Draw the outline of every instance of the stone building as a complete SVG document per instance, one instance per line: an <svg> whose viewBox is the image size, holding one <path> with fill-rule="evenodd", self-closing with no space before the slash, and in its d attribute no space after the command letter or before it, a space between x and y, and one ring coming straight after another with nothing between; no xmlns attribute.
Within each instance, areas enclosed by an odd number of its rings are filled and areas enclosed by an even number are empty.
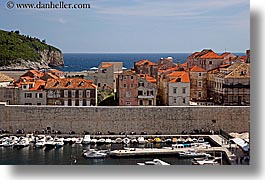
<svg viewBox="0 0 265 180"><path fill-rule="evenodd" d="M209 95L216 104L225 105L249 105L250 103L250 64L244 63L235 63L235 64L220 68L209 71L207 76L208 82L208 93Z"/></svg>
<svg viewBox="0 0 265 180"><path fill-rule="evenodd" d="M137 62L134 63L134 65L133 69L136 73L137 74L147 74L152 77L157 78L158 68L158 67L157 63L155 63L149 60L145 59L146 60L141 60Z"/></svg>
<svg viewBox="0 0 265 180"><path fill-rule="evenodd" d="M92 80L95 85L97 85L99 91L105 91L116 92L116 80L119 74L123 72L123 62L102 62L99 66L97 71L95 71L88 73L87 74L84 78L90 80Z"/></svg>
<svg viewBox="0 0 265 180"><path fill-rule="evenodd" d="M117 97L119 101L119 105L122 106L155 106L156 104L156 92L157 94L156 85L156 79L146 74L137 74L133 71L129 70L124 72L118 76L117 85L118 89L117 93Z"/></svg>
<svg viewBox="0 0 265 180"><path fill-rule="evenodd" d="M200 102L207 101L207 74L206 70L201 68L197 66L193 66L193 67L189 69L190 83L190 97L192 102Z"/></svg>
<svg viewBox="0 0 265 180"><path fill-rule="evenodd" d="M187 106L189 105L190 97L190 82L189 73L185 71L177 71L172 73L167 76L167 101L166 105L171 106Z"/></svg>
<svg viewBox="0 0 265 180"><path fill-rule="evenodd" d="M20 103L21 97L20 99L21 95L21 89L17 87L12 86L8 86L6 87L0 87L0 102L6 102L7 104L14 105L18 105L22 103Z"/></svg>
<svg viewBox="0 0 265 180"><path fill-rule="evenodd" d="M53 105L74 106L93 106L97 105L97 86L92 83L92 81L79 78L66 78L62 79L48 79L46 85L45 84L45 89L47 92L47 104L49 105Z"/></svg>
<svg viewBox="0 0 265 180"><path fill-rule="evenodd" d="M224 58L216 53L210 49L205 49L200 52L196 52L190 55L187 59L187 64L188 68L190 68L194 66L198 66L206 70L206 71L219 67L219 65L221 65Z"/></svg>

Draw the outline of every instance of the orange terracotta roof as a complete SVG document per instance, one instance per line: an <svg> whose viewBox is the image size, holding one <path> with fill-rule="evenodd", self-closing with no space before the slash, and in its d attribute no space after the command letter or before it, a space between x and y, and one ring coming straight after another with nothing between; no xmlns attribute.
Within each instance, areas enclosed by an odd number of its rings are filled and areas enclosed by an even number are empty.
<svg viewBox="0 0 265 180"><path fill-rule="evenodd" d="M45 86L46 82L46 81L41 80L38 80L34 83L34 87L28 90L33 90L31 91L38 90L43 90Z"/></svg>
<svg viewBox="0 0 265 180"><path fill-rule="evenodd" d="M190 81L189 75L188 72L184 71L178 71L174 72L168 75L168 77L170 77L169 83L170 82L178 82L179 80L179 78L181 78L181 82L184 83L189 83Z"/></svg>
<svg viewBox="0 0 265 180"><path fill-rule="evenodd" d="M64 72L56 69L50 69L49 72L54 73L59 73L64 74Z"/></svg>
<svg viewBox="0 0 265 180"><path fill-rule="evenodd" d="M136 75L135 71L129 70L125 70L127 71L123 71L120 75Z"/></svg>
<svg viewBox="0 0 265 180"><path fill-rule="evenodd" d="M114 65L110 63L103 63L101 67L104 68L108 68Z"/></svg>
<svg viewBox="0 0 265 180"><path fill-rule="evenodd" d="M58 79L59 77L53 74L48 72L49 73L45 73L48 75L52 78L54 79Z"/></svg>
<svg viewBox="0 0 265 180"><path fill-rule="evenodd" d="M222 54L221 55L222 58L227 57L225 56L232 54L229 52L225 52Z"/></svg>
<svg viewBox="0 0 265 180"><path fill-rule="evenodd" d="M137 74L138 76L145 79L149 82L152 83L156 83L157 82L156 79L151 76L150 76L146 74Z"/></svg>
<svg viewBox="0 0 265 180"><path fill-rule="evenodd" d="M87 80L79 78L65 78L63 79L48 79L46 84L45 87L47 89L95 89L96 87L96 85L92 84L92 82L91 80Z"/></svg>
<svg viewBox="0 0 265 180"><path fill-rule="evenodd" d="M188 63L186 62L180 65L184 66L182 67L187 67L188 65Z"/></svg>
<svg viewBox="0 0 265 180"><path fill-rule="evenodd" d="M141 66L146 65L153 66L157 65L157 64L149 60L145 59L143 60L141 60L136 63L136 65Z"/></svg>
<svg viewBox="0 0 265 180"><path fill-rule="evenodd" d="M198 66L193 66L192 69L191 67L189 71L192 72L206 72L206 70Z"/></svg>
<svg viewBox="0 0 265 180"><path fill-rule="evenodd" d="M199 58L204 59L224 59L216 53L211 51L207 53L199 57Z"/></svg>

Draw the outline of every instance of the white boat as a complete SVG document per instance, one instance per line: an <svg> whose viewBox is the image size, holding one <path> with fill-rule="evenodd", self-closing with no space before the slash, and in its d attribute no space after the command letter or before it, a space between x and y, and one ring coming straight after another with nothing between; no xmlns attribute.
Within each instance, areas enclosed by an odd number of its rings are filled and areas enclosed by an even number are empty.
<svg viewBox="0 0 265 180"><path fill-rule="evenodd" d="M91 149L87 151L82 154L87 158L105 158L107 155L108 154L103 152L97 151L95 149Z"/></svg>
<svg viewBox="0 0 265 180"><path fill-rule="evenodd" d="M83 142L83 138L77 138L75 143L77 144L81 144Z"/></svg>
<svg viewBox="0 0 265 180"><path fill-rule="evenodd" d="M204 138L203 137L199 137L197 141L199 143L203 143L204 142Z"/></svg>
<svg viewBox="0 0 265 180"><path fill-rule="evenodd" d="M92 144L96 144L97 143L97 139L93 138L93 140L92 138L90 143Z"/></svg>
<svg viewBox="0 0 265 180"><path fill-rule="evenodd" d="M153 159L153 161L147 161L143 163L137 163L137 165L170 165L170 164L159 159Z"/></svg>
<svg viewBox="0 0 265 180"><path fill-rule="evenodd" d="M35 144L35 148L43 148L45 145L45 139L43 138L38 140L37 141Z"/></svg>
<svg viewBox="0 0 265 180"><path fill-rule="evenodd" d="M58 148L56 149L63 147L64 143L63 138L55 138L54 140L55 148Z"/></svg>
<svg viewBox="0 0 265 180"><path fill-rule="evenodd" d="M190 150L186 151L183 151L179 152L179 157L185 158L189 158L204 157L209 157L210 155L211 154L197 152L194 150Z"/></svg>
<svg viewBox="0 0 265 180"><path fill-rule="evenodd" d="M115 141L117 143L122 143L124 141L120 138L116 138Z"/></svg>
<svg viewBox="0 0 265 180"><path fill-rule="evenodd" d="M91 139L90 135L85 135L83 139L82 144L90 144L91 140Z"/></svg>
<svg viewBox="0 0 265 180"><path fill-rule="evenodd" d="M130 143L130 139L126 137L127 138L125 138L121 141L125 144L129 144Z"/></svg>
<svg viewBox="0 0 265 180"><path fill-rule="evenodd" d="M100 145L105 143L105 139L103 138L99 138L101 139L98 139L96 143Z"/></svg>
<svg viewBox="0 0 265 180"><path fill-rule="evenodd" d="M192 162L192 165L219 165L221 164L217 161L222 158L212 157L214 156L208 156L210 157L202 158L194 158Z"/></svg>
<svg viewBox="0 0 265 180"><path fill-rule="evenodd" d="M139 143L138 142L138 140L134 138L131 140L132 145L133 144Z"/></svg>
<svg viewBox="0 0 265 180"><path fill-rule="evenodd" d="M53 139L51 139L45 142L45 148L47 149L51 149L55 148L55 144Z"/></svg>
<svg viewBox="0 0 265 180"><path fill-rule="evenodd" d="M140 136L141 137L137 137L139 138L137 139L139 144L145 144L145 140L144 137Z"/></svg>
<svg viewBox="0 0 265 180"><path fill-rule="evenodd" d="M27 138L22 138L16 143L14 143L13 147L15 148L19 148L17 149L27 147L29 146L29 139Z"/></svg>
<svg viewBox="0 0 265 180"><path fill-rule="evenodd" d="M111 144L112 142L113 141L109 138L108 137L105 141L106 144Z"/></svg>

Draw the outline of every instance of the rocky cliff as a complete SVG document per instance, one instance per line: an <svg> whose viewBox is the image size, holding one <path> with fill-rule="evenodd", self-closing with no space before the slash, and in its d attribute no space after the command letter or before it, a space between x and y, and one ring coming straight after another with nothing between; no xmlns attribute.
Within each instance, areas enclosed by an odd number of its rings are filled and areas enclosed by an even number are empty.
<svg viewBox="0 0 265 180"><path fill-rule="evenodd" d="M45 69L50 67L63 66L64 64L62 52L57 48L47 44L45 40L40 40L37 38L33 38L29 36L20 35L18 31L13 32L9 32L0 30L0 70L15 70L38 69Z"/></svg>

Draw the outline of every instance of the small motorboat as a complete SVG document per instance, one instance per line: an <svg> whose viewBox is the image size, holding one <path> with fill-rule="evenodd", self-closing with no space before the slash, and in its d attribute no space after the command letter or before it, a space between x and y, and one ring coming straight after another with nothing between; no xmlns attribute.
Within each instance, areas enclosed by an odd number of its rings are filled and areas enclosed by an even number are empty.
<svg viewBox="0 0 265 180"><path fill-rule="evenodd" d="M124 141L120 138L117 138L115 139L116 143L122 143Z"/></svg>
<svg viewBox="0 0 265 180"><path fill-rule="evenodd" d="M55 138L54 140L55 148L57 149L63 147L64 143L63 138Z"/></svg>
<svg viewBox="0 0 265 180"><path fill-rule="evenodd" d="M113 141L109 138L108 137L105 141L106 144L111 144L112 142Z"/></svg>
<svg viewBox="0 0 265 180"><path fill-rule="evenodd" d="M105 158L107 155L107 153L95 150L96 149L91 149L89 150L84 152L83 155L87 158Z"/></svg>
<svg viewBox="0 0 265 180"><path fill-rule="evenodd" d="M96 143L99 145L101 145L105 143L105 139L103 138L99 138L101 139L98 139Z"/></svg>
<svg viewBox="0 0 265 180"><path fill-rule="evenodd" d="M77 144L81 144L83 140L83 138L77 138L75 143Z"/></svg>
<svg viewBox="0 0 265 180"><path fill-rule="evenodd" d="M197 141L199 143L203 143L204 142L204 138L203 137L199 137Z"/></svg>
<svg viewBox="0 0 265 180"><path fill-rule="evenodd" d="M28 138L21 138L18 142L13 145L13 148L22 149L20 148L28 147L30 143Z"/></svg>
<svg viewBox="0 0 265 180"><path fill-rule="evenodd" d="M82 144L90 144L91 140L91 139L90 135L85 135L83 139Z"/></svg>
<svg viewBox="0 0 265 180"><path fill-rule="evenodd" d="M140 136L141 137L137 137L139 138L137 139L139 144L145 144L145 140L144 137Z"/></svg>
<svg viewBox="0 0 265 180"><path fill-rule="evenodd" d="M172 139L169 138L165 140L165 143L170 144L172 143Z"/></svg>
<svg viewBox="0 0 265 180"><path fill-rule="evenodd" d="M157 138L154 139L154 143L161 143L161 139L157 137Z"/></svg>
<svg viewBox="0 0 265 180"><path fill-rule="evenodd" d="M133 144L137 144L138 140L137 142L137 139L133 138L132 140L131 138L131 143Z"/></svg>
<svg viewBox="0 0 265 180"><path fill-rule="evenodd" d="M130 139L126 137L127 138L125 138L121 141L125 144L129 144L130 143Z"/></svg>
<svg viewBox="0 0 265 180"><path fill-rule="evenodd" d="M137 165L170 165L170 164L159 159L153 159L153 161L147 161L143 163L137 163Z"/></svg>

